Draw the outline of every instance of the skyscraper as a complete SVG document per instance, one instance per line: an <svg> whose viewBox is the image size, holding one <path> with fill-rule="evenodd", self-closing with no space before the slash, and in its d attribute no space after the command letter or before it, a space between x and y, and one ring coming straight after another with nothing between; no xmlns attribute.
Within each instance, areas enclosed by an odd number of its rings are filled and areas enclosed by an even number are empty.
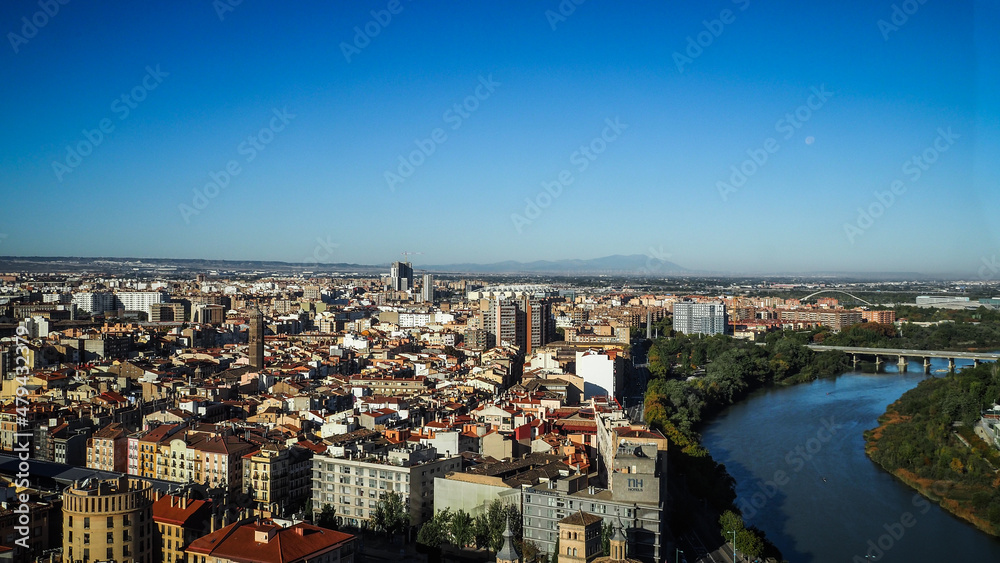
<svg viewBox="0 0 1000 563"><path fill-rule="evenodd" d="M391 286L394 291L410 291L413 287L413 270L410 262L401 262L397 261L392 264L390 274Z"/></svg>
<svg viewBox="0 0 1000 563"><path fill-rule="evenodd" d="M264 324L263 315L257 304L254 304L250 319L249 334L248 338L249 344L249 357L250 365L258 370L264 368Z"/></svg>
<svg viewBox="0 0 1000 563"><path fill-rule="evenodd" d="M421 291L422 301L430 303L434 302L434 289L433 276L430 274L424 274L422 281L422 289Z"/></svg>

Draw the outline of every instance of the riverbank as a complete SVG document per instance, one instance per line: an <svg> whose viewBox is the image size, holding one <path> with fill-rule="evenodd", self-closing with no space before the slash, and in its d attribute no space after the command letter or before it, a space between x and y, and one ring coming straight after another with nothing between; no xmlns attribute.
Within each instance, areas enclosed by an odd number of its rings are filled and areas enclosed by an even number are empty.
<svg viewBox="0 0 1000 563"><path fill-rule="evenodd" d="M1000 541L957 518L872 462L865 453L863 432L875 428L889 405L927 378L921 374L869 374L850 371L833 378L824 378L792 386L768 386L738 402L701 426L702 444L735 481L736 502L748 523L760 528L790 562L813 563L866 560L866 556L886 562L980 559L1000 562ZM901 520L906 531L898 529Z"/></svg>
<svg viewBox="0 0 1000 563"><path fill-rule="evenodd" d="M980 366L949 377L924 381L888 406L885 413L878 420L879 426L864 433L866 455L878 466L950 513L992 536L1000 538L1000 452L987 446L972 430L984 403L992 401L986 397L997 397L1000 392L1000 378L990 366Z"/></svg>

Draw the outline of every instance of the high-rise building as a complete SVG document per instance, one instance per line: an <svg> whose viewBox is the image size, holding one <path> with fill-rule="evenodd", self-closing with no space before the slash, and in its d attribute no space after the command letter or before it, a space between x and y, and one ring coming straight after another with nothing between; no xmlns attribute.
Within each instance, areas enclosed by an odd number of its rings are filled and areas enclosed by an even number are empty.
<svg viewBox="0 0 1000 563"><path fill-rule="evenodd" d="M88 479L68 487L63 496L63 560L87 562L110 560L126 563L151 562L153 558L154 541L152 510L153 498L152 488L149 482L124 476L115 479L104 480Z"/></svg>
<svg viewBox="0 0 1000 563"><path fill-rule="evenodd" d="M504 343L520 347L529 355L533 350L554 340L555 330L555 321L552 315L551 304L548 300L524 296L516 299L493 299L486 301L481 309L483 322L482 326L487 335L487 347L495 347Z"/></svg>
<svg viewBox="0 0 1000 563"><path fill-rule="evenodd" d="M408 262L401 262L397 261L392 264L390 271L391 286L394 291L409 291L414 288L413 272L412 265Z"/></svg>
<svg viewBox="0 0 1000 563"><path fill-rule="evenodd" d="M259 307L255 304L250 317L248 341L249 343L249 361L251 366L257 369L262 369L264 366L264 322L263 315Z"/></svg>
<svg viewBox="0 0 1000 563"><path fill-rule="evenodd" d="M673 329L678 332L686 334L701 334L710 335L726 333L728 320L725 305L721 303L700 303L686 301L674 303L673 308Z"/></svg>
<svg viewBox="0 0 1000 563"><path fill-rule="evenodd" d="M434 302L434 287L433 276L430 274L424 274L422 280L422 286L421 293L422 301L430 303Z"/></svg>
<svg viewBox="0 0 1000 563"><path fill-rule="evenodd" d="M524 346L525 354L530 354L534 350L554 340L555 330L555 323L551 308L551 302L546 299L540 299L524 296L521 300L520 306L524 314Z"/></svg>

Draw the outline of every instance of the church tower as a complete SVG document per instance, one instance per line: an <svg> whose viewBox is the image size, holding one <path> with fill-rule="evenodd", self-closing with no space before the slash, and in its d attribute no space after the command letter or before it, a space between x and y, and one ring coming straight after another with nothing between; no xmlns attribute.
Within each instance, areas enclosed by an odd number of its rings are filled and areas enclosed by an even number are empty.
<svg viewBox="0 0 1000 563"><path fill-rule="evenodd" d="M508 521L506 527L503 533L503 543L501 548L496 555L496 563L521 563L521 557L514 546L513 537L509 522Z"/></svg>

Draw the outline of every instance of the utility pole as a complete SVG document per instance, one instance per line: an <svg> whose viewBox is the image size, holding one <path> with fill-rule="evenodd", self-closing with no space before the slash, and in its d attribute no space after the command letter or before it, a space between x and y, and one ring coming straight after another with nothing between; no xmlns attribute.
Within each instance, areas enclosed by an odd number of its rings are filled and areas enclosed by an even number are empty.
<svg viewBox="0 0 1000 563"><path fill-rule="evenodd" d="M734 559L734 563L737 559L736 538L736 530L731 531L731 532L733 536L733 543Z"/></svg>

